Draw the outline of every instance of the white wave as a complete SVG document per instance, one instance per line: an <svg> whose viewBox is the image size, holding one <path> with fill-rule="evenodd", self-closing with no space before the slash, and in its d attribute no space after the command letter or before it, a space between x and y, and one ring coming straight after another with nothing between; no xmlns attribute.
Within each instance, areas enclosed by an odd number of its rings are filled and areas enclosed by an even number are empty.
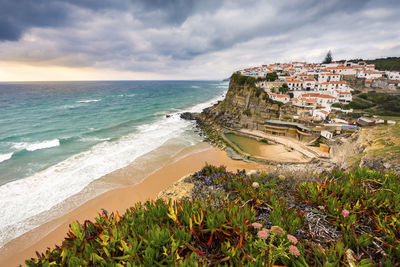
<svg viewBox="0 0 400 267"><path fill-rule="evenodd" d="M107 138L91 137L83 137L79 139L80 141L85 142L90 142L103 141L107 141L111 140L111 138Z"/></svg>
<svg viewBox="0 0 400 267"><path fill-rule="evenodd" d="M3 213L0 217L0 246L28 231L40 225L40 223L25 223L32 220L32 217L49 209L81 191L93 181L115 170L125 167L139 157L159 147L172 138L179 138L193 124L178 117L173 117L137 127L139 131L112 142L106 141L93 146L90 150L75 155L47 169L29 177L8 183L0 187L0 209Z"/></svg>
<svg viewBox="0 0 400 267"><path fill-rule="evenodd" d="M193 88L200 88L200 86L192 85L194 86L190 86Z"/></svg>
<svg viewBox="0 0 400 267"><path fill-rule="evenodd" d="M72 109L75 108L80 106L78 105L63 105L65 106L60 106L59 109Z"/></svg>
<svg viewBox="0 0 400 267"><path fill-rule="evenodd" d="M8 242L43 223L36 220L34 216L43 213L84 189L93 181L105 175L130 164L137 158L161 146L169 140L176 138L183 138L192 145L201 140L190 141L185 133L195 123L180 119L178 114L183 111L198 112L224 98L224 93L208 101L199 104L185 110L180 110L168 118L163 118L153 123L142 125L137 128L138 132L123 137L116 141L105 141L94 146L89 150L75 155L59 163L29 177L8 183L0 187L0 209L3 213L0 217L0 248ZM46 215L46 219L51 220L51 215Z"/></svg>
<svg viewBox="0 0 400 267"><path fill-rule="evenodd" d="M10 159L12 158L13 153L9 153L5 154L0 154L0 163Z"/></svg>
<svg viewBox="0 0 400 267"><path fill-rule="evenodd" d="M13 147L18 150L25 149L28 151L32 151L49 148L54 147L56 147L60 145L60 143L58 139L55 139L51 140L47 140L42 142L32 143L20 142L22 143L14 143Z"/></svg>
<svg viewBox="0 0 400 267"><path fill-rule="evenodd" d="M98 102L102 100L100 99L91 99L87 100L83 100L77 101L79 103L83 103Z"/></svg>

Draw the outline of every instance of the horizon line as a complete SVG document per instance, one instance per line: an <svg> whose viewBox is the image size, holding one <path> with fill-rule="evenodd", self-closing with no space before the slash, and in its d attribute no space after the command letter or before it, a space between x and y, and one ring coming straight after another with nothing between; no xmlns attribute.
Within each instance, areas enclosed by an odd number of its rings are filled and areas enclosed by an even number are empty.
<svg viewBox="0 0 400 267"><path fill-rule="evenodd" d="M31 81L25 80L16 80L4 81L0 81L0 83L22 83L27 82L25 83L42 82L93 82L112 81L222 81L229 78L225 78L223 79L169 79L158 79L150 80L152 79L147 79L139 80L141 79L133 80L120 80L116 79L104 80L29 80Z"/></svg>

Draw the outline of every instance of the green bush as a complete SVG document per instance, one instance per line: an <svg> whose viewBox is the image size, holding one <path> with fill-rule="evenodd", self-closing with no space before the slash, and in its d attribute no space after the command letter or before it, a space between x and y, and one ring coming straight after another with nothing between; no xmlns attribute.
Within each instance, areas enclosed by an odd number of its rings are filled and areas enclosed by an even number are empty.
<svg viewBox="0 0 400 267"><path fill-rule="evenodd" d="M243 111L243 115L244 114L248 116L252 116L252 114L250 110L251 109L247 109Z"/></svg>
<svg viewBox="0 0 400 267"><path fill-rule="evenodd" d="M26 261L27 266L206 266L271 266L275 265L298 266L348 266L347 250L350 249L357 254L354 266L395 266L400 260L400 195L399 176L392 172L380 172L363 169L347 172L335 170L318 175L314 174L304 182L299 181L300 173L293 173L293 177L263 173L248 176L244 172L230 173L222 167L208 165L192 177L200 192L191 200L168 202L161 200L137 204L121 216L117 213L99 215L94 222L87 220L82 223L73 222L63 243L42 253L37 252L37 257ZM336 240L317 241L313 231L319 225L312 222L316 218L327 218L324 223L334 226L342 237Z"/></svg>
<svg viewBox="0 0 400 267"><path fill-rule="evenodd" d="M239 85L244 85L255 86L256 79L253 77L249 76L245 76L238 73L233 73L230 79L230 80Z"/></svg>
<svg viewBox="0 0 400 267"><path fill-rule="evenodd" d="M276 72L269 72L271 73L267 73L266 76L266 80L270 81L274 81L278 79L278 76Z"/></svg>

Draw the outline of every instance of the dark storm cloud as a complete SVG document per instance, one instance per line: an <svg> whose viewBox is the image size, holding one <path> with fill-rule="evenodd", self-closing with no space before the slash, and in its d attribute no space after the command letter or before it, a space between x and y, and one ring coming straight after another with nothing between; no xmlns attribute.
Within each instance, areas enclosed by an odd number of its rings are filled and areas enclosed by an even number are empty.
<svg viewBox="0 0 400 267"><path fill-rule="evenodd" d="M51 27L64 26L67 22L72 23L73 18L71 15L76 8L83 8L95 11L114 10L127 11L131 12L138 18L151 25L158 23L178 25L185 21L193 12L215 8L219 6L222 1L216 0L215 1L177 0L116 0L118 1L106 0L101 1L95 0L0 0L0 40L7 40L14 41L19 39L24 32L32 27Z"/></svg>
<svg viewBox="0 0 400 267"><path fill-rule="evenodd" d="M57 1L53 1L37 0L33 1L29 0L0 0L0 40L9 40L14 41L20 38L21 34L27 29L34 26L41 27L52 27L60 25L66 22L67 14L68 10L66 9L64 4Z"/></svg>
<svg viewBox="0 0 400 267"><path fill-rule="evenodd" d="M329 49L335 50L343 57L365 53L372 56L383 54L396 56L399 51L400 19L398 15L400 1L394 0L373 1L363 0L299 0L295 1L215 0L106 0L102 1L94 0L0 0L0 61L16 61L27 62L31 64L73 66L92 66L137 71L155 71L168 74L179 71L185 73L189 72L188 63L210 69L211 74L215 68L222 69L222 62L237 62L243 65L252 64L255 59L273 60L292 59L300 57L313 59L322 55Z"/></svg>

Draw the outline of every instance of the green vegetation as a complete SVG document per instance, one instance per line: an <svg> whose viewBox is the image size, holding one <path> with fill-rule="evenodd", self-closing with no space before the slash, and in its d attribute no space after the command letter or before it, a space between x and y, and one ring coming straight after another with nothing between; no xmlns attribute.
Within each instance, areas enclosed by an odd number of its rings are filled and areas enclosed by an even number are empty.
<svg viewBox="0 0 400 267"><path fill-rule="evenodd" d="M279 92L284 94L288 92L289 91L289 87L288 87L287 83L284 83L278 90Z"/></svg>
<svg viewBox="0 0 400 267"><path fill-rule="evenodd" d="M236 84L241 85L248 85L252 87L256 86L255 85L256 79L253 77L249 76L245 76L238 73L233 73L230 79L232 81Z"/></svg>
<svg viewBox="0 0 400 267"><path fill-rule="evenodd" d="M263 89L259 88L255 88L255 95L257 98L265 91Z"/></svg>
<svg viewBox="0 0 400 267"><path fill-rule="evenodd" d="M400 57L388 57L386 58L381 58L370 60L357 59L349 60L347 61L358 63L356 62L364 61L368 64L374 64L376 69L381 70L400 71ZM346 60L341 60L341 62L344 62Z"/></svg>
<svg viewBox="0 0 400 267"><path fill-rule="evenodd" d="M271 73L267 73L266 76L266 80L269 81L274 81L278 79L278 76L276 72L269 72Z"/></svg>
<svg viewBox="0 0 400 267"><path fill-rule="evenodd" d="M351 172L334 171L319 175L314 175L305 182L298 172L288 176L264 173L248 176L244 172L228 173L224 167L206 166L192 177L194 184L193 199L167 203L161 200L139 204L128 210L124 216L101 214L92 222L87 220L82 224L75 222L71 224L70 229L62 245L37 254L38 258L25 261L28 266L181 266L271 266L275 265L298 266L374 266L379 263L383 266L393 266L400 261L400 196L399 177L390 171L384 173L361 169Z"/></svg>
<svg viewBox="0 0 400 267"><path fill-rule="evenodd" d="M387 94L381 93L359 93L353 95L353 100L348 104L344 104L336 103L331 106L335 107L339 107L343 109L351 109L363 110L371 115L392 116L400 116L400 96L395 96Z"/></svg>
<svg viewBox="0 0 400 267"><path fill-rule="evenodd" d="M324 62L323 60L322 64L328 64L332 62L332 60L333 60L331 51L328 51L327 55L325 57Z"/></svg>
<svg viewBox="0 0 400 267"><path fill-rule="evenodd" d="M252 116L252 114L250 110L251 109L247 109L243 111L243 115L244 114L247 116Z"/></svg>
<svg viewBox="0 0 400 267"><path fill-rule="evenodd" d="M320 207L332 223L341 229L343 244L356 251L362 250L369 254L368 250L375 246L377 248L383 247L386 253L381 253L381 261L384 266L393 266L392 263L400 261L400 248L399 244L400 240L400 198L399 177L391 173L384 174L365 169L361 169L351 173L339 172L334 172L329 176L322 180L315 182L303 182L298 187L300 198L316 207Z"/></svg>

